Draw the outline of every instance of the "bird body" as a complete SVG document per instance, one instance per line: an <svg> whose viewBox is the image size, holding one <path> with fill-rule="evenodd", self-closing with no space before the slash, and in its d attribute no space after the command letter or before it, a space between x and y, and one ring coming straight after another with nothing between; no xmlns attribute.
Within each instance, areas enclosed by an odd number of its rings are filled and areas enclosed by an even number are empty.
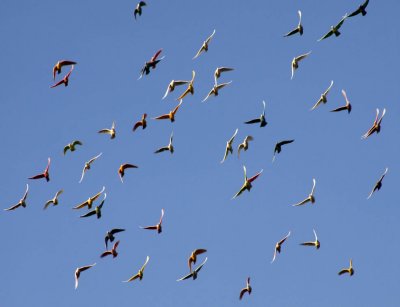
<svg viewBox="0 0 400 307"><path fill-rule="evenodd" d="M232 83L232 81L228 81L230 82L218 84L216 82L213 87L208 94L202 101L203 102L204 102L210 98L210 96L215 95L213 96L218 96L219 94L219 90L224 87Z"/></svg>
<svg viewBox="0 0 400 307"><path fill-rule="evenodd" d="M382 182L388 171L388 170L387 166L384 172L381 176L380 178L375 184L371 192L367 198L368 199L372 196L375 191L379 191L380 190L382 186Z"/></svg>
<svg viewBox="0 0 400 307"><path fill-rule="evenodd" d="M197 258L197 256L206 252L208 251L205 249L195 249L191 254L188 260L188 265L191 273L192 271L192 264L196 264Z"/></svg>
<svg viewBox="0 0 400 307"><path fill-rule="evenodd" d="M104 192L105 188L104 185L102 189L102 190L93 196L88 198L86 201L74 207L73 209L80 209L86 206L89 208L87 209L91 209L93 202Z"/></svg>
<svg viewBox="0 0 400 307"><path fill-rule="evenodd" d="M313 186L311 192L307 198L302 201L298 203L293 205L294 206L300 206L306 204L307 202L311 202L312 204L315 203L314 191L315 189L316 181L313 177Z"/></svg>
<svg viewBox="0 0 400 307"><path fill-rule="evenodd" d="M113 242L115 238L114 235L117 233L125 231L125 229L121 229L115 228L117 229L112 229L106 232L105 241L105 246L107 251L108 247L108 241Z"/></svg>
<svg viewBox="0 0 400 307"><path fill-rule="evenodd" d="M6 209L3 210L6 211L11 211L17 209L17 208L23 206L21 207L26 208L26 201L28 194L29 189L29 185L27 183L26 188L26 190L23 196L16 205L14 205Z"/></svg>
<svg viewBox="0 0 400 307"><path fill-rule="evenodd" d="M320 247L320 243L318 239L317 235L314 229L313 230L315 238L315 241L311 241L302 243L299 245L308 246L313 246L317 249L321 248Z"/></svg>
<svg viewBox="0 0 400 307"><path fill-rule="evenodd" d="M342 111L347 110L347 111L349 115L352 109L352 107L348 99L345 91L343 89L342 91L342 95L344 96L346 103L346 105L335 109L331 110L331 112L338 112Z"/></svg>
<svg viewBox="0 0 400 307"><path fill-rule="evenodd" d="M144 270L149 260L149 256L147 256L146 260L143 266L139 269L138 273L127 280L123 282L130 282L138 278L140 279L138 280L142 280L142 279L144 275Z"/></svg>
<svg viewBox="0 0 400 307"><path fill-rule="evenodd" d="M328 87L324 93L322 93L319 99L311 109L312 110L313 110L318 107L321 103L326 103L327 101L327 96L334 83L333 80L332 80L329 87Z"/></svg>
<svg viewBox="0 0 400 307"><path fill-rule="evenodd" d="M211 40L215 34L215 28L213 32L205 41L204 41L201 47L194 57L192 58L195 59L203 52L207 52L208 50L208 46Z"/></svg>
<svg viewBox="0 0 400 307"><path fill-rule="evenodd" d="M150 230L157 230L157 233L161 233L162 231L162 222L164 214L164 209L162 209L161 212L161 216L158 224L157 224L153 226L146 226L144 227L140 226L140 228Z"/></svg>
<svg viewBox="0 0 400 307"><path fill-rule="evenodd" d="M280 153L282 149L282 146L294 142L294 140L283 140L285 141L281 141L275 144L274 153L272 162L274 162L275 158L275 155Z"/></svg>
<svg viewBox="0 0 400 307"><path fill-rule="evenodd" d="M100 257L103 258L109 255L112 255L114 259L116 256L117 258L118 252L116 250L120 242L121 241L117 241L113 246L114 247L110 250L106 250L106 251L102 253Z"/></svg>
<svg viewBox="0 0 400 307"><path fill-rule="evenodd" d="M380 110L377 107L376 112L376 117L372 126L361 138L364 139L368 138L371 135L376 132L378 134L380 131L381 127L381 123L384 116L386 112L386 108L385 110L384 108L381 116L378 120Z"/></svg>
<svg viewBox="0 0 400 307"><path fill-rule="evenodd" d="M247 151L249 145L249 141L251 141L255 139L251 136L249 135L245 137L244 141L240 144L239 143L238 150L238 157L240 157L240 152L243 148L244 151Z"/></svg>
<svg viewBox="0 0 400 307"><path fill-rule="evenodd" d="M350 259L350 264L349 268L345 268L340 271L339 271L338 275L346 274L346 273L350 275L348 276L352 276L354 273L353 265L352 263L352 259Z"/></svg>
<svg viewBox="0 0 400 307"><path fill-rule="evenodd" d="M59 194L60 196L63 192L63 190L60 190L55 194L54 198L51 199L46 202L43 209L47 209L47 208L50 204L54 204L52 205L54 206L58 205L58 200Z"/></svg>
<svg viewBox="0 0 400 307"><path fill-rule="evenodd" d="M246 190L250 191L252 187L252 184L251 184L254 180L258 178L263 171L264 170L262 170L252 177L251 178L247 178L246 168L247 167L243 166L244 172L244 182L242 186L238 192L234 195L232 199L236 198L238 196L244 192Z"/></svg>
<svg viewBox="0 0 400 307"><path fill-rule="evenodd" d="M104 134L108 134L110 135L110 139L114 139L116 137L115 122L113 122L112 125L111 129L103 129L98 131L98 133Z"/></svg>
<svg viewBox="0 0 400 307"><path fill-rule="evenodd" d="M267 124L267 122L265 118L265 108L266 106L265 101L261 101L263 102L263 112L260 116L259 118L251 120L245 122L245 124L249 124L260 123L260 127L265 127Z"/></svg>
<svg viewBox="0 0 400 307"><path fill-rule="evenodd" d="M172 122L176 121L175 120L175 115L181 105L183 101L184 100L180 100L180 103L172 110L167 114L162 115L154 118L152 119L160 120L164 119L168 119Z"/></svg>
<svg viewBox="0 0 400 307"><path fill-rule="evenodd" d="M125 170L129 168L138 168L138 166L131 164L125 163L127 164L121 164L121 165L118 170L118 173L122 183L123 183L123 178L125 174Z"/></svg>
<svg viewBox="0 0 400 307"><path fill-rule="evenodd" d="M89 161L85 162L84 169L83 167L81 178L79 182L80 183L81 183L86 172L88 170L91 168L91 164L98 158L103 154L101 153L96 156L90 159Z"/></svg>
<svg viewBox="0 0 400 307"><path fill-rule="evenodd" d="M141 16L142 12L142 7L147 5L146 4L144 1L140 1L137 5L134 11L134 14L135 20L137 15Z"/></svg>
<svg viewBox="0 0 400 307"><path fill-rule="evenodd" d="M51 86L49 87L52 88L56 87L62 84L64 84L65 87L67 87L69 83L69 78L74 68L74 65L72 65L70 70L67 75L64 76L62 80L59 81Z"/></svg>
<svg viewBox="0 0 400 307"><path fill-rule="evenodd" d="M337 38L341 33L339 31L340 28L348 16L347 13L346 15L342 17L342 18L337 25L333 26L331 26L330 31L326 33L323 37L322 37L317 41L321 41L329 37L334 34Z"/></svg>
<svg viewBox="0 0 400 307"><path fill-rule="evenodd" d="M236 129L234 134L226 143L225 153L223 158L221 162L222 163L226 160L227 156L229 153L233 154L233 149L232 144L238 132L238 129Z"/></svg>
<svg viewBox="0 0 400 307"><path fill-rule="evenodd" d="M77 63L73 61L67 60L59 60L53 67L53 80L55 80L56 74L60 74L63 66L74 65L78 64Z"/></svg>
<svg viewBox="0 0 400 307"><path fill-rule="evenodd" d="M166 146L162 147L158 149L154 152L155 154L165 151L170 151L171 154L173 154L174 150L174 146L172 145L173 137L173 132L172 132L170 137L169 144Z"/></svg>
<svg viewBox="0 0 400 307"><path fill-rule="evenodd" d="M29 178L27 179L34 179L32 180L38 179L45 178L47 182L50 181L49 172L50 162L51 164L50 156L48 159L48 163L46 167L46 168L43 173L39 174Z"/></svg>
<svg viewBox="0 0 400 307"><path fill-rule="evenodd" d="M78 285L78 280L80 276L81 272L85 271L96 265L96 263L94 263L94 264L86 266L80 267L77 268L75 272L75 289L77 289Z"/></svg>
<svg viewBox="0 0 400 307"><path fill-rule="evenodd" d="M252 287L250 285L250 277L248 277L246 281L246 287L241 290L240 293L239 298L240 300L244 297L243 296L246 292L250 295L252 291Z"/></svg>
<svg viewBox="0 0 400 307"><path fill-rule="evenodd" d="M368 6L369 0L366 0L363 4L358 7L355 11L348 15L348 17L352 17L357 15L361 13L363 17L364 16L367 14L366 7Z"/></svg>
<svg viewBox="0 0 400 307"><path fill-rule="evenodd" d="M287 37L295 34L298 33L301 35L303 35L303 27L301 23L302 14L300 10L298 10L299 20L297 27L293 30L284 35L284 37Z"/></svg>
<svg viewBox="0 0 400 307"><path fill-rule="evenodd" d="M187 275L177 280L178 281L180 281L188 279L192 277L193 280L197 279L198 273L204 265L206 263L207 259L207 257L206 257L202 264L201 264Z"/></svg>
<svg viewBox="0 0 400 307"><path fill-rule="evenodd" d="M76 145L82 145L82 143L78 140L74 140L74 141L70 143L65 146L63 151L65 155L68 150L70 150L72 152L76 150Z"/></svg>
<svg viewBox="0 0 400 307"><path fill-rule="evenodd" d="M292 80L294 76L294 72L298 69L299 65L299 62L304 59L311 54L311 51L308 51L310 52L298 56L293 58L291 65L291 78Z"/></svg>
<svg viewBox="0 0 400 307"><path fill-rule="evenodd" d="M96 206L94 210L90 211L89 212L85 214L80 216L82 218L88 217L94 215L96 215L98 220L99 219L101 218L101 212L102 206L103 206L106 199L107 195L108 194L104 193L104 197L100 205Z"/></svg>
<svg viewBox="0 0 400 307"><path fill-rule="evenodd" d="M282 244L287 240L287 238L290 236L291 232L290 230L287 235L284 238L277 242L275 246L273 258L271 262L272 264L275 261L277 254L281 252L281 248Z"/></svg>

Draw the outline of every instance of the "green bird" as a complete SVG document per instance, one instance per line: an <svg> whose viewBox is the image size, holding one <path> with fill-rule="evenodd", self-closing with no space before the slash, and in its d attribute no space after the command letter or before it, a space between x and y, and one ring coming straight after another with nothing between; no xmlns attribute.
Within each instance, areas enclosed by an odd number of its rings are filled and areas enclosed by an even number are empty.
<svg viewBox="0 0 400 307"><path fill-rule="evenodd" d="M78 140L74 140L74 141L70 143L65 146L63 151L65 155L68 150L72 151L71 152L75 151L76 148L74 147L77 145L82 145L82 143Z"/></svg>

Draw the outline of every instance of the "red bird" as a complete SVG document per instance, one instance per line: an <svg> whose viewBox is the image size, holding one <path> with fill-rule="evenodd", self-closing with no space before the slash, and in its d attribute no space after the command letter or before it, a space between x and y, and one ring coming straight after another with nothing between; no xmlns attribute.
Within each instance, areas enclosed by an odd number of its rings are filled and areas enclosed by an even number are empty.
<svg viewBox="0 0 400 307"><path fill-rule="evenodd" d="M118 241L112 246L114 247L110 250L105 251L100 257L102 258L106 256L111 255L113 256L113 258L117 257L118 253L117 253L116 249L118 246L120 241Z"/></svg>
<svg viewBox="0 0 400 307"><path fill-rule="evenodd" d="M50 87L51 88L57 87L58 86L62 84L65 84L63 85L68 86L69 78L74 68L74 65L72 65L71 69L68 73L68 74L64 76L64 78Z"/></svg>
<svg viewBox="0 0 400 307"><path fill-rule="evenodd" d="M37 175L29 178L27 179L38 179L45 178L47 182L50 180L49 176L49 171L50 163L51 161L49 156L48 161L48 163L46 168L43 173Z"/></svg>
<svg viewBox="0 0 400 307"><path fill-rule="evenodd" d="M162 209L161 212L161 217L159 223L157 225L151 226L141 227L140 225L140 228L144 229L153 230L157 230L158 233L161 233L162 231L162 222L164 214L164 209Z"/></svg>

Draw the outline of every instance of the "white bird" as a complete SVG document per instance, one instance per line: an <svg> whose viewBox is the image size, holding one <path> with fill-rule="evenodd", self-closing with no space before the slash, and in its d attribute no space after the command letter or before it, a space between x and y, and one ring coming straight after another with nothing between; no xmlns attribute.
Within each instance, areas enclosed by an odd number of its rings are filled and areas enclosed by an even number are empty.
<svg viewBox="0 0 400 307"><path fill-rule="evenodd" d="M299 64L299 62L305 58L312 53L311 52L310 50L309 52L293 58L291 65L291 69L292 73L291 75L291 79L293 79L295 70L298 68Z"/></svg>
<svg viewBox="0 0 400 307"><path fill-rule="evenodd" d="M96 156L92 158L89 161L85 162L85 163L79 183L81 183L87 170L89 170L91 168L91 164L98 158L103 154L101 153Z"/></svg>

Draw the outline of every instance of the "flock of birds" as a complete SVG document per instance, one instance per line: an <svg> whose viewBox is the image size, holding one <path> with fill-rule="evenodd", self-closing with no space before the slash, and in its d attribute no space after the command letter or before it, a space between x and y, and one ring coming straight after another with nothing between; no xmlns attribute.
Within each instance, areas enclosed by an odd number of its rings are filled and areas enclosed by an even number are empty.
<svg viewBox="0 0 400 307"><path fill-rule="evenodd" d="M176 119L176 115L186 96L194 93L194 82L196 73L192 70L192 78L188 80L173 80L169 83L162 99L174 92L176 87L187 86L177 99L178 103L175 108L168 113L152 118L154 120L169 120L172 124ZM75 210L85 209L89 210L79 217L83 218L94 216L101 218L101 211L106 199L105 186L100 191L74 207ZM51 88L57 87L61 85L68 86L71 75L77 62L69 60L60 60L53 66L53 77L54 83ZM181 281L192 278L194 280L198 277L198 273L206 263L208 258L204 258L203 262L195 268L192 266L196 264L198 256L208 252L203 247L193 251L188 258L189 273L176 281ZM353 12L346 15L322 37L318 41L326 39L332 36L340 36L339 30L347 19L360 14L363 16L367 14L366 10L369 0L367 0ZM235 69L231 67L218 67L214 74L214 84L208 94L202 101L206 101L212 96L218 96L221 89L231 84L233 82L218 83L220 76ZM121 228L108 230L105 236L105 251L99 256L102 258L109 256L118 257L117 249L121 241L116 241L110 250L107 243L115 241L115 235L126 230ZM142 67L139 79L151 72L165 58L160 56L163 49L159 49ZM263 170L261 170L248 179L246 167L243 165L244 175L244 182L232 199L241 195L245 190L250 191L255 180L262 174ZM380 132L382 120L386 112L385 108L379 117L380 110L376 108L376 116L372 126L361 138L365 139L376 133ZM262 128L268 124L265 113L266 103L262 100L263 110L259 117L243 122L247 124L257 124ZM238 132L238 128L226 143L225 150L221 164L234 152L233 144ZM292 206L302 206L308 203L314 204L316 200L314 194L317 180L313 178L313 184L310 194L304 199ZM210 36L203 42L200 48L193 58L194 60L209 50L210 43L216 33L215 29ZM310 56L311 51L293 58L291 65L291 79L293 79L295 72L299 67L299 62ZM14 205L3 210L10 211L26 207L29 189L28 183L23 197ZM102 156L102 152L84 163L79 184L83 181L85 174L93 167L93 163ZM50 180L50 168L51 160L49 156L47 165L43 172L28 178L33 181L41 179ZM151 257L147 256L143 264L135 275L123 282L130 282L137 279L142 280L145 269ZM327 102L327 97L335 81L331 81L330 85L323 93L311 109L312 110ZM247 135L237 147L237 155L239 156L242 150L247 151L249 147L249 142L255 140L251 135ZM286 236L276 243L271 264L275 261L284 243L291 235L290 230ZM173 137L173 131L170 136L168 145L159 148L154 151L155 155L166 151L174 154ZM302 13L298 10L299 22L296 28L283 36L288 37L296 34L303 35L304 29L301 21ZM281 151L283 146L293 143L293 139L278 141L275 146L272 162ZM342 91L346 104L330 111L335 112L346 111L350 114L352 107L344 90ZM155 230L159 235L162 231L162 223L164 215L164 209L162 209L159 222L155 225L141 227L142 229ZM132 129L134 133L138 128L147 129L147 114L145 112L140 119L134 124ZM128 162L120 166L117 172L122 183L127 169L139 167ZM81 273L93 267L96 263L79 267L75 270L75 288L77 288ZM104 128L97 132L101 134L107 134L113 140L116 136L116 126L114 121L110 128ZM64 147L63 153L74 152L78 146L83 146L82 141L75 140ZM56 206L59 202L59 198L64 190L58 190L54 197L45 203L44 210L51 205ZM388 171L388 167L373 187L368 199L382 187L382 182ZM313 229L315 240L301 243L301 245L314 247L318 250L321 245L315 230ZM351 258L349 266L338 271L338 275L347 274L351 276L355 273ZM252 291L250 283L250 276L246 280L246 285L240 292L239 297L241 300L246 292L250 295ZM134 17L141 16L143 7L147 5L144 1L140 1L134 11ZM70 67L69 71L57 82L55 77L61 73L64 67ZM102 196L101 203L93 208L95 202Z"/></svg>

